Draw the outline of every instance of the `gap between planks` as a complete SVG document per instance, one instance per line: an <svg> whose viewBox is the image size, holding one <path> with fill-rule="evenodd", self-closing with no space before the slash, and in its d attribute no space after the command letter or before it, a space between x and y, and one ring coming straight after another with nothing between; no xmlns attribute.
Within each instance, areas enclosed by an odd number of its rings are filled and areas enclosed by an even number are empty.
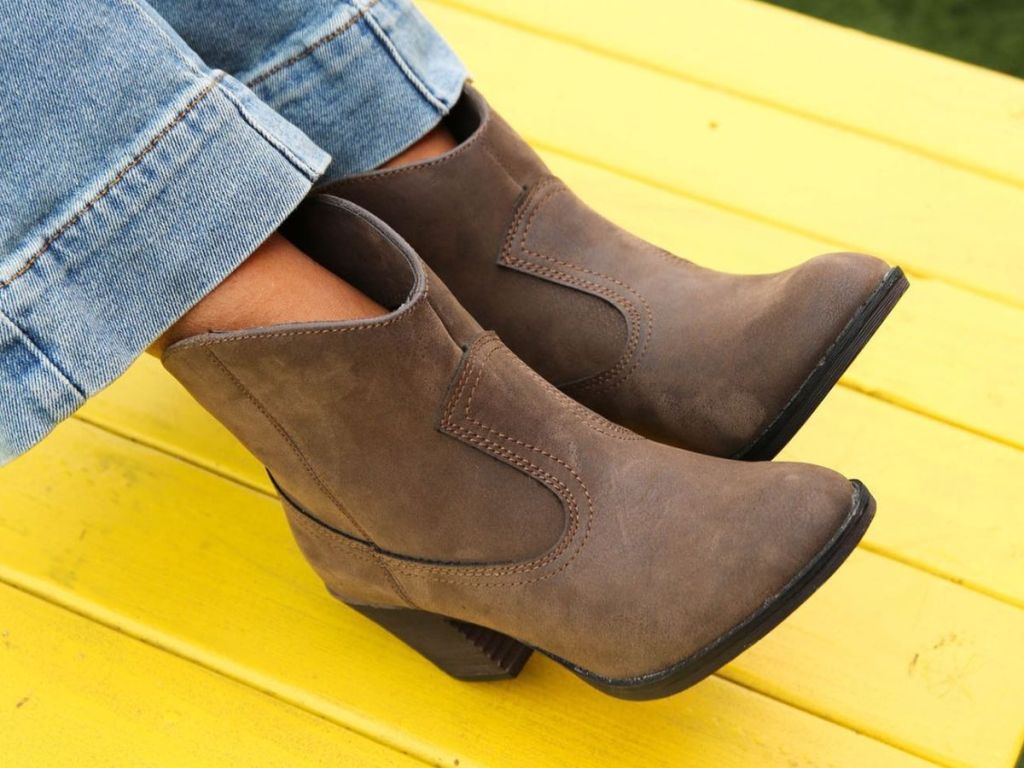
<svg viewBox="0 0 1024 768"><path fill-rule="evenodd" d="M421 747L414 739L397 739L393 730L374 726L364 718L357 718L359 723L345 721L321 711L314 705L304 700L302 689L276 684L250 668L217 654L205 653L191 642L179 640L141 622L124 617L109 609L83 601L62 599L61 590L33 577L9 569L0 562L0 583L18 591L158 650L263 694L381 746L412 758L427 765L441 767L449 764ZM862 736L934 765L947 765L879 735L847 725L832 717L774 697L749 685L715 673L714 677L726 685L733 685L788 709L795 710L848 732Z"/></svg>
<svg viewBox="0 0 1024 768"><path fill-rule="evenodd" d="M205 653L189 642L178 640L140 622L128 619L111 610L92 603L79 604L79 600L63 600L60 591L33 577L9 569L0 562L0 583L113 631L268 696L391 750L408 756L427 765L443 766L436 755L431 756L411 741L403 744L387 737L377 729L367 726L360 728L351 723L336 719L303 702L300 689L290 696L287 685L280 691L273 683L264 680L263 676L216 654ZM784 702L778 702L784 706L790 706Z"/></svg>
<svg viewBox="0 0 1024 768"><path fill-rule="evenodd" d="M975 436L1010 448L1019 451L1024 451L1024 442L994 434L983 429L939 415L913 403L908 399L880 391L876 389L841 380L838 385L874 399L888 404Z"/></svg>
<svg viewBox="0 0 1024 768"><path fill-rule="evenodd" d="M103 765L139 764L139 754L146 754L145 765L200 764L211 767L255 760L278 766L334 764L339 758L367 765L409 768L423 763L419 759L369 739L322 716L159 647L0 579L0 611L17 611L0 619L0 671L9 670L6 677L0 676L0 752L28 766L85 765L87 759ZM41 676L35 660L42 658L49 675ZM231 720L240 715L245 721L240 727ZM61 739L53 741L54 730L60 730Z"/></svg>

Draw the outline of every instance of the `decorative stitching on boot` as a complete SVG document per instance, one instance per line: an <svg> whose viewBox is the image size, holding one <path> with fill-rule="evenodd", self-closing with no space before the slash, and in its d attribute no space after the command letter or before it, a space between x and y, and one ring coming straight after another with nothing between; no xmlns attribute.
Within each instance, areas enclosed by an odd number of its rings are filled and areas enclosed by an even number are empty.
<svg viewBox="0 0 1024 768"><path fill-rule="evenodd" d="M653 332L654 318L652 310L644 297L629 285L614 277L529 248L527 242L537 216L543 207L557 195L567 193L568 189L556 179L553 190L538 201L525 226L519 241L521 251L529 255L607 280L631 293L639 300L643 307L648 320L642 349L637 353L640 319L640 315L634 304L623 296L609 289L606 295L610 297L618 296L621 302L626 306L634 321L631 334L632 348L628 349L618 365L624 365L632 355L632 364L629 369L616 376L616 367L585 381L572 385L576 389L585 389L610 385L626 379L635 369L646 350ZM581 285L598 286L593 281L569 279Z"/></svg>
<svg viewBox="0 0 1024 768"><path fill-rule="evenodd" d="M610 388L626 380L636 369L650 344L655 322L653 313L647 301L638 291L615 277L587 268L530 248L527 241L538 214L555 196L570 191L556 177L549 177L535 186L522 202L511 224L499 257L499 262L554 282L569 285L606 299L627 317L629 328L626 350L617 363L606 371L566 387L578 391L593 389ZM640 336L644 318L634 303L619 291L588 279L570 274L560 269L539 265L512 253L513 244L516 240L521 254L530 256L605 280L627 291L639 300L647 320L642 342Z"/></svg>
<svg viewBox="0 0 1024 768"><path fill-rule="evenodd" d="M344 553L367 561L383 572L385 581L390 585L398 597L410 607L419 608L411 600L386 564L387 556L383 551L364 541L351 538L346 534L327 525L298 505L295 501L278 488L278 493L284 507L289 523L292 527L299 527L307 535L329 545L330 550L338 550L333 539L338 539L346 544L350 549ZM304 550L301 542L296 534L300 550ZM329 591L336 595L328 586Z"/></svg>
<svg viewBox="0 0 1024 768"><path fill-rule="evenodd" d="M488 334L470 352L464 365L460 381L446 409L441 425L442 429L458 436L464 440L503 457L547 485L553 484L563 493L556 493L570 513L570 523L559 545L542 558L531 563L512 567L516 569L531 570L540 567L558 558L570 545L579 526L579 509L575 496L567 486L533 462L515 451L503 447L478 431L467 429L455 423L452 416L471 374L476 373L463 409L463 416L466 421L507 443L525 448L553 461L567 471L583 491L587 504L587 524L582 540L574 553L559 571L564 569L580 552L588 540L593 518L593 501L585 482L569 464L548 451L508 435L485 424L471 414L472 402L483 376L486 364L494 353L506 349L494 334Z"/></svg>
<svg viewBox="0 0 1024 768"><path fill-rule="evenodd" d="M508 566L451 565L420 561L414 558L385 550L368 542L355 540L342 532L334 530L308 513L303 514L313 526L309 531L333 548L342 548L357 556L374 559L381 557L387 558L388 570L429 579L441 583L494 587L518 586L545 580L565 570L575 559L581 551L586 538L569 558L564 561L557 569L536 577L512 581L500 578L535 571L549 564L554 558L549 555L539 560ZM578 521L578 509L571 491L566 485L550 474L528 461L516 461L516 457L492 441L470 439L474 434L457 427L454 432L469 436L463 438L468 442L484 446L490 451L502 456L526 472L531 467L544 478L570 499L569 505L572 514ZM562 537L566 544L562 546L559 555L564 551L571 539L568 533ZM495 581L487 581L488 576L502 579ZM573 537L578 529L578 525L573 528ZM589 534L589 520L585 535Z"/></svg>
<svg viewBox="0 0 1024 768"><path fill-rule="evenodd" d="M642 436L605 419L569 397L526 365L495 337L495 341L500 343L493 350L509 357L524 373L557 396L564 405L583 421L585 425L606 436L624 440L645 440ZM480 377L478 376L469 396L463 417L479 426L490 429L471 417L469 411ZM497 432L502 438L514 439L502 433ZM554 456L540 451L544 455L558 461ZM481 365L490 359L490 352ZM533 447L522 442L523 447ZM456 401L461 393L456 393Z"/></svg>
<svg viewBox="0 0 1024 768"><path fill-rule="evenodd" d="M542 377L511 352L507 347L503 347L502 351L514 360L525 374L556 394L567 408L572 411L586 424L599 433L615 439L641 441L646 438L629 429L610 421L599 414L591 410L574 399Z"/></svg>
<svg viewBox="0 0 1024 768"><path fill-rule="evenodd" d="M453 416L463 394L475 392L482 377L487 360L497 351L507 351L496 336L488 333L470 348L451 396L445 405L440 425L444 431L486 452L498 456L536 479L554 492L569 514L569 524L558 545L542 557L526 562L496 566L446 564L422 560L381 549L370 540L360 541L343 532L335 530L295 505L309 523L308 531L330 547L364 558L386 558L388 572L403 573L441 583L487 587L505 587L526 585L550 578L562 572L574 562L589 540L594 516L593 501L585 482L571 466L550 452L506 435L469 416L473 422L508 443L526 448L555 462L569 473L582 489L587 508L587 520L582 537L572 554L554 569L537 576L523 578L557 561L569 548L580 530L581 515L577 497L567 484L528 458L477 431L455 424Z"/></svg>
<svg viewBox="0 0 1024 768"><path fill-rule="evenodd" d="M505 350L504 345L496 344L489 349L487 354L480 363L473 385L470 390L463 410L465 419L476 426L497 437L537 453L555 462L569 472L582 488L588 501L588 505L592 505L592 501L585 483L575 470L568 463L546 450L537 447L529 443L510 436L483 423L471 415L472 402L483 375L483 367L490 359L493 354Z"/></svg>

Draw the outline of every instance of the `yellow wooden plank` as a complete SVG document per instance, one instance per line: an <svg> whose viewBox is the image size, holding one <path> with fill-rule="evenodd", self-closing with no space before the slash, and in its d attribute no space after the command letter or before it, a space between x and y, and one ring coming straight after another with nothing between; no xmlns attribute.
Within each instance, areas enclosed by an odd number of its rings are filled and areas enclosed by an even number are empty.
<svg viewBox="0 0 1024 768"><path fill-rule="evenodd" d="M590 161L858 250L873 252L910 267L917 274L935 276L1024 306L1024 229L1020 225L1024 190L857 134L510 27L461 11L427 2L429 15L463 56L481 86L507 118L534 142Z"/></svg>
<svg viewBox="0 0 1024 768"><path fill-rule="evenodd" d="M784 700L865 728L867 733L888 733L895 744L908 748L921 747L934 759L972 766L1012 766L1024 737L1024 611L1007 606L867 552L861 552L827 584L820 599L808 601L792 618L724 671L727 677ZM909 731L925 727L924 718L930 722L928 747Z"/></svg>
<svg viewBox="0 0 1024 768"><path fill-rule="evenodd" d="M1020 529L1019 501L1024 475L1024 453L860 396L847 394L832 397L810 423L789 456L828 465L865 480L882 501L883 513L868 534L868 542L883 551L1020 604L1024 599L1024 535L1007 535ZM992 432L1006 442L1024 445L1024 406L1010 407L1024 392L1024 356L1006 351L1024 348L1024 313L933 281L918 280L845 379L848 384L982 432ZM766 271L784 268L829 247L822 243L550 154L550 163L592 203L635 231L703 264L730 271ZM84 408L84 416L111 429L177 453L267 491L271 490L261 467L196 405L152 360L147 359ZM949 488L936 494L935 477L944 477Z"/></svg>
<svg viewBox="0 0 1024 768"><path fill-rule="evenodd" d="M1024 518L1020 504L1024 489L1024 453L953 428L842 387L832 394L779 458L821 464L865 481L878 501L880 509L864 543L870 549L1024 608Z"/></svg>
<svg viewBox="0 0 1024 768"><path fill-rule="evenodd" d="M424 766L419 762L291 705L8 586L0 584L0 763L11 768L55 768L59 766L159 766L164 768L246 766L297 768L303 766Z"/></svg>
<svg viewBox="0 0 1024 768"><path fill-rule="evenodd" d="M39 448L0 471L0 578L114 624L152 643L165 646L417 756L446 765L476 765L585 766L921 765L906 753L722 679L712 679L680 696L644 705L618 701L594 691L548 659L534 659L519 680L476 686L450 680L368 621L333 601L298 555L276 502L263 495L77 421L70 421ZM920 681L902 674L909 658L888 658L932 642L935 630L968 636L985 625L974 652L987 661L1002 653L1019 623L1012 608L882 560L879 571L904 602L892 606L865 590L838 605L827 589L819 598L829 619L813 639L789 650L795 657L822 660L823 647L854 631L861 633L863 650L849 658L831 659L812 674L826 678L839 661L867 680L861 688L830 693L829 718L844 720L844 706L836 700L884 689L877 713L854 725L953 759L1005 757L1014 734L1010 713L993 711L1014 701L1021 677L1013 663L969 670L962 682L975 701L949 707ZM946 616L939 601L922 605L915 621L914 584L933 585L938 595L947 595L958 614ZM882 631L847 621L872 610L884 613ZM849 579L865 569L862 556L851 565ZM747 660L736 663L732 674L743 674ZM850 673L839 673L834 681L847 683ZM886 645L902 631L897 647Z"/></svg>
<svg viewBox="0 0 1024 768"><path fill-rule="evenodd" d="M664 72L896 143L1024 185L1024 84L1022 80L835 26L764 3L745 0L640 0L625 7L596 8L585 0L439 0L442 4L469 9Z"/></svg>

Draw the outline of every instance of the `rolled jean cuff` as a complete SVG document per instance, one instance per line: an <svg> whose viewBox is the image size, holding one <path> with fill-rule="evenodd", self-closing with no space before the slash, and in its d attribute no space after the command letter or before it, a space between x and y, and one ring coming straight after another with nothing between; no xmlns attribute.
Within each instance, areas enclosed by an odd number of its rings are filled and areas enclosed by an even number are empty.
<svg viewBox="0 0 1024 768"><path fill-rule="evenodd" d="M49 233L16 273L6 276L0 291L0 465L24 452L82 404L83 400L115 379L160 334L239 265L296 207L329 163L329 156L232 78L216 72L202 79L169 110L166 119L146 138L123 166L112 170L105 185L76 202L72 212Z"/></svg>
<svg viewBox="0 0 1024 768"><path fill-rule="evenodd" d="M294 33L257 66L237 75L252 91L334 157L323 178L324 182L373 169L400 153L436 126L460 97L467 77L465 67L441 36L409 0L343 0L334 6L334 14L317 25Z"/></svg>

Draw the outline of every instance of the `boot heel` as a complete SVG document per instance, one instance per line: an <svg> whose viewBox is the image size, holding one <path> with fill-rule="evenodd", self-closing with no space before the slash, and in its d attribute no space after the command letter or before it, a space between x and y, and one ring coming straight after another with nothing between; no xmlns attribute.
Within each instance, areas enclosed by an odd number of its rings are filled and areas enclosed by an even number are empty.
<svg viewBox="0 0 1024 768"><path fill-rule="evenodd" d="M515 678L519 673L532 653L531 648L506 635L480 626L424 611L398 608L381 608L345 603L393 634L451 676L464 681L482 681Z"/></svg>

